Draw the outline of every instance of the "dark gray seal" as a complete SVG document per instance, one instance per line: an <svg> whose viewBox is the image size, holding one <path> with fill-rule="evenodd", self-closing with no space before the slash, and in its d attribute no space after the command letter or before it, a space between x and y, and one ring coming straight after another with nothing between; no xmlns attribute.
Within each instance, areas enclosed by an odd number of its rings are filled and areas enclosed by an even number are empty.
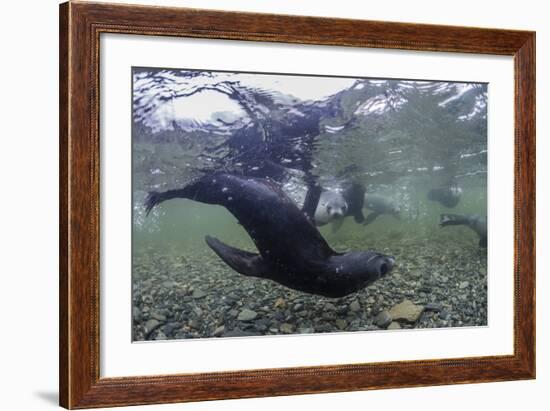
<svg viewBox="0 0 550 411"><path fill-rule="evenodd" d="M347 184L346 183L343 193L343 197L348 205L347 212L346 216L353 216L355 223L361 224L365 222L365 218L363 213L363 209L365 201L365 195L366 189L363 184L356 182L352 182Z"/></svg>
<svg viewBox="0 0 550 411"><path fill-rule="evenodd" d="M441 214L440 219L440 226L443 227L457 225L463 225L468 227L477 233L480 239L479 242L479 246L483 248L487 248L487 220L485 216L471 215L443 214Z"/></svg>
<svg viewBox="0 0 550 411"><path fill-rule="evenodd" d="M341 297L362 289L390 272L394 264L395 258L372 251L355 251L344 253L338 253L331 249L314 225L289 197L275 184L266 179L250 178L221 173L204 176L190 183L181 189L150 193L145 202L147 213L158 204L169 199L184 198L210 204L222 205L235 216L253 240L260 254L248 252L231 247L214 238L207 236L206 242L226 264L243 275L269 279L296 290L328 297Z"/></svg>
<svg viewBox="0 0 550 411"><path fill-rule="evenodd" d="M450 185L432 189L427 193L427 198L432 201L436 201L448 208L454 208L459 202L462 194L462 190L459 186L455 185Z"/></svg>

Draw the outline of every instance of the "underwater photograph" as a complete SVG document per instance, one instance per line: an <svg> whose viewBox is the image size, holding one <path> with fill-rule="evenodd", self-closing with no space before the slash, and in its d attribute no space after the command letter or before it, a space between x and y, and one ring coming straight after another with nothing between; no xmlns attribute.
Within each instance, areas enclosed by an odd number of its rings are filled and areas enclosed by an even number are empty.
<svg viewBox="0 0 550 411"><path fill-rule="evenodd" d="M487 83L405 79L359 78L297 74L275 74L170 68L132 67L132 205L132 268L132 342L147 341L400 330L487 326Z"/></svg>

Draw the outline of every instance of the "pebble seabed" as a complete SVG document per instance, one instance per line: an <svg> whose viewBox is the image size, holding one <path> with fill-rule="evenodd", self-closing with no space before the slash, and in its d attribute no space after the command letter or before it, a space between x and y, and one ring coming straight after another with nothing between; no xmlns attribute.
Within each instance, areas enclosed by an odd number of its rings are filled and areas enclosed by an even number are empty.
<svg viewBox="0 0 550 411"><path fill-rule="evenodd" d="M207 247L190 250L159 248L142 248L133 252L133 341L273 335L430 328L487 326L487 265L486 250L477 247L477 240L472 237L461 240L439 239L391 239L391 250L382 246L388 239L371 242L367 248L389 253L396 257L396 265L389 275L358 292L342 298L332 299L295 291L268 280L242 276L228 267ZM357 241L338 242L337 250L357 249Z"/></svg>

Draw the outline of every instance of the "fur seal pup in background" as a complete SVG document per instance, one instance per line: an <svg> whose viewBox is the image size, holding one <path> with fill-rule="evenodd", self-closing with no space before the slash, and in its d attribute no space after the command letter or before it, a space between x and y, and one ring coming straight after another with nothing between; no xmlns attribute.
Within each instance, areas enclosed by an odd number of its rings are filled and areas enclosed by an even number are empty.
<svg viewBox="0 0 550 411"><path fill-rule="evenodd" d="M315 211L314 218L315 224L318 226L323 226L329 223L343 221L343 219L347 214L348 206L341 192L329 190L321 192L318 205Z"/></svg>
<svg viewBox="0 0 550 411"><path fill-rule="evenodd" d="M314 217L314 221L317 226L323 226L331 222L333 232L337 231L343 223L345 217L353 216L356 223L363 223L365 220L363 213L365 190L364 186L358 183L349 183L344 185L342 191L328 190L322 192L320 196L319 201L315 209ZM307 195L303 210L309 210L313 205L307 203Z"/></svg>
<svg viewBox="0 0 550 411"><path fill-rule="evenodd" d="M370 193L366 193L366 189L362 184L354 182L345 184L341 193L329 190L322 192L314 215L314 221L317 226L322 226L332 222L333 232L336 232L342 225L345 217L353 216L355 223L366 225L371 223L379 216L383 214L390 215L400 219L400 208L390 200L382 196ZM365 219L363 212L364 207L372 211ZM306 210L309 207L304 204Z"/></svg>
<svg viewBox="0 0 550 411"><path fill-rule="evenodd" d="M454 208L459 202L462 194L462 190L458 185L455 184L451 185L432 189L427 193L427 198L432 201L436 201L448 208Z"/></svg>
<svg viewBox="0 0 550 411"><path fill-rule="evenodd" d="M485 216L470 215L444 214L440 214L440 226L443 227L457 225L463 225L468 227L477 233L480 239L479 242L479 247L486 248L487 246L487 220Z"/></svg>
<svg viewBox="0 0 550 411"><path fill-rule="evenodd" d="M221 205L234 215L253 240L260 254L249 252L232 247L210 236L206 236L206 242L223 261L233 269L243 275L269 279L296 290L328 297L341 297L362 289L390 272L394 266L395 258L372 251L355 251L344 253L338 253L331 249L319 232L293 200L284 193L280 187L266 179L250 178L222 173L214 173L194 180L181 189L149 193L145 201L147 214L156 206L164 201L176 198L184 198L209 204Z"/></svg>
<svg viewBox="0 0 550 411"><path fill-rule="evenodd" d="M400 207L395 204L390 200L386 198L379 195L370 193L366 193L364 197L364 207L372 211L367 217L364 222L364 225L367 225L371 223L379 216L383 214L390 215L396 218L396 219L400 219Z"/></svg>

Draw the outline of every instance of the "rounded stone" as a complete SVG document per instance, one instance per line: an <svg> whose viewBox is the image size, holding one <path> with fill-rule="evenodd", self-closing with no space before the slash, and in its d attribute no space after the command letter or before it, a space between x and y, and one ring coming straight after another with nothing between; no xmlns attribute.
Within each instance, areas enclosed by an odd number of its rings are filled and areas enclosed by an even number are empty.
<svg viewBox="0 0 550 411"><path fill-rule="evenodd" d="M255 311L245 308L239 314L237 318L240 321L251 321L255 319L258 315Z"/></svg>
<svg viewBox="0 0 550 411"><path fill-rule="evenodd" d="M375 317L374 322L376 325L382 328L387 328L385 327L389 326L393 319L391 315L387 310L383 310Z"/></svg>

